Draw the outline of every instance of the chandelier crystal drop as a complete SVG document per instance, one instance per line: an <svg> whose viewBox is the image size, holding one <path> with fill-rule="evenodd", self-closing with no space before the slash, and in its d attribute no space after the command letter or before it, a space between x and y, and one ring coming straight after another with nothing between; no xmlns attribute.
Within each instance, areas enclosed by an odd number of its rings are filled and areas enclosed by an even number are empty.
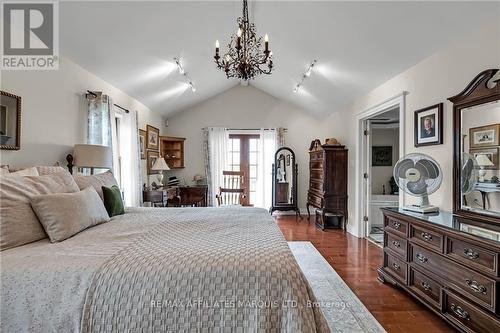
<svg viewBox="0 0 500 333"><path fill-rule="evenodd" d="M243 16L237 19L238 27L236 34L231 35L230 41L228 45L228 50L221 58L219 44L217 39L214 59L218 68L222 70L226 73L227 78L236 78L246 80L252 79L261 74L271 74L273 67L273 55L269 48L269 39L267 33L264 38L260 37L256 38L256 29L254 24L249 21L247 0L243 0ZM261 51L263 42L265 47Z"/></svg>

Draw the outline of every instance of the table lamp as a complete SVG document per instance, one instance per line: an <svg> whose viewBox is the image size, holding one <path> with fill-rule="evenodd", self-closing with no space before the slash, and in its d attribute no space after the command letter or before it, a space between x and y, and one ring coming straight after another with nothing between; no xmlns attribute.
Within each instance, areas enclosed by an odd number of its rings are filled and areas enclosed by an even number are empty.
<svg viewBox="0 0 500 333"><path fill-rule="evenodd" d="M475 157L476 159L478 166L479 164L480 169L478 173L479 175L479 182L484 182L486 173L485 167L494 165L490 159L484 154L479 154Z"/></svg>
<svg viewBox="0 0 500 333"><path fill-rule="evenodd" d="M94 174L94 168L105 169L111 169L113 166L112 150L111 147L99 145L83 144L78 144L74 146L74 154L73 152L74 160L73 164L80 168L90 168L92 174Z"/></svg>
<svg viewBox="0 0 500 333"><path fill-rule="evenodd" d="M163 171L166 170L170 170L170 169L166 162L164 158L160 156L161 157L157 158L152 167L151 170L157 171L161 171L160 172L158 176L158 180L161 185L163 185L163 176L164 178Z"/></svg>

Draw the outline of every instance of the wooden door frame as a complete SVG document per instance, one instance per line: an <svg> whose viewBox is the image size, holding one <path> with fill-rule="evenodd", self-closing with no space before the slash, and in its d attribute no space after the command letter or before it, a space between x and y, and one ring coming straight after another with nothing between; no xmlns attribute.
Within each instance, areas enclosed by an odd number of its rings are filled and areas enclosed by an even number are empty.
<svg viewBox="0 0 500 333"><path fill-rule="evenodd" d="M399 156L401 157L405 155L406 99L408 92L404 91L376 105L362 111L356 114L357 137L356 146L357 150L356 155L356 175L355 180L356 184L355 191L355 217L349 232L357 237L364 238L367 236L366 231L366 222L362 220L365 215L368 206L367 197L367 187L365 183L364 173L370 172L367 168L368 162L366 142L364 132L366 121L375 116L397 107L399 108L399 120L400 124L399 131ZM403 205L405 198L403 191L399 191L399 205Z"/></svg>
<svg viewBox="0 0 500 333"><path fill-rule="evenodd" d="M249 192L250 184L249 180L250 176L250 160L249 162L250 149L249 145L250 139L260 139L260 134L239 134L233 133L235 134L229 134L229 139L240 139L240 171L244 171L245 175L242 182L242 187L245 188L245 197L242 201L244 206L250 206L250 190Z"/></svg>

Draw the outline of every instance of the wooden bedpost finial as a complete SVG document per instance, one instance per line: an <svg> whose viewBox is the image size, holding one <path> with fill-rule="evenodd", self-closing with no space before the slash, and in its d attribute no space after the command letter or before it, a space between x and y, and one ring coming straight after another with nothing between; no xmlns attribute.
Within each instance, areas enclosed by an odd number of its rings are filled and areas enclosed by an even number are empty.
<svg viewBox="0 0 500 333"><path fill-rule="evenodd" d="M74 164L73 165L74 158L72 154L68 154L66 157L66 161L68 162L67 167L70 174L73 174L73 170Z"/></svg>

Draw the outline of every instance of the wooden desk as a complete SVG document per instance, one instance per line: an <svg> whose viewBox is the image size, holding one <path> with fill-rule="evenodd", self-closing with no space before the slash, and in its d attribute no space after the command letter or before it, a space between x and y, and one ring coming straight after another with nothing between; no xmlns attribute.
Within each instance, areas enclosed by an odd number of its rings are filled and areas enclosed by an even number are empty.
<svg viewBox="0 0 500 333"><path fill-rule="evenodd" d="M178 192L177 187L172 187L168 188L155 190L143 190L143 202L151 202L153 207L164 207L168 206L170 202L177 202L181 200L178 197Z"/></svg>
<svg viewBox="0 0 500 333"><path fill-rule="evenodd" d="M208 186L176 186L174 187L170 187L158 190L149 190L143 191L143 202L152 202L152 206L158 207L179 207L183 206L200 207L206 207L208 204Z"/></svg>

